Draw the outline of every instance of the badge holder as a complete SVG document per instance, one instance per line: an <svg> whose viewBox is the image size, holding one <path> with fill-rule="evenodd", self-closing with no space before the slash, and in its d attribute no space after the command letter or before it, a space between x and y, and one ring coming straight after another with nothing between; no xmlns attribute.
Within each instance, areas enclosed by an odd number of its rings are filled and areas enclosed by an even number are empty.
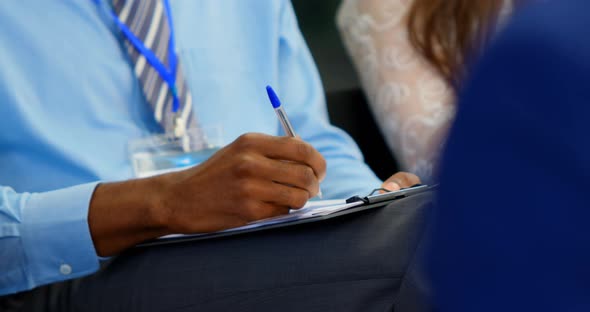
<svg viewBox="0 0 590 312"><path fill-rule="evenodd" d="M139 178L147 177L185 169L199 164L205 161L223 146L223 135L221 126L214 126L195 129L188 129L181 137L173 133L149 136L135 140L132 140L129 144L129 152L135 176Z"/></svg>

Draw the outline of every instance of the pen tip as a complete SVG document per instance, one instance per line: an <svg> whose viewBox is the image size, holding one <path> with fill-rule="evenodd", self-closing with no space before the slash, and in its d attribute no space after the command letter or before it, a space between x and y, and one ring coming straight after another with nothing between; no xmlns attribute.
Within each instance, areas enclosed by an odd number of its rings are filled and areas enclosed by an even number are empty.
<svg viewBox="0 0 590 312"><path fill-rule="evenodd" d="M269 99L272 105L275 109L280 107L281 104L279 99L275 92L274 91L271 86L267 86L266 88Z"/></svg>

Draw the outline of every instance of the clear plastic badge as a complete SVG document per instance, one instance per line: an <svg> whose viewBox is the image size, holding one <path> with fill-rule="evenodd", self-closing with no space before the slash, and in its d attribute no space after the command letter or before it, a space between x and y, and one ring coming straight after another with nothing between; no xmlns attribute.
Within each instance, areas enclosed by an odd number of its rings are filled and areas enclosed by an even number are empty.
<svg viewBox="0 0 590 312"><path fill-rule="evenodd" d="M216 126L212 127L207 127L191 129L187 129L183 136L178 137L173 134L168 134L154 135L131 141L129 144L129 152L135 176L139 178L147 177L180 170L195 166L203 162L220 149L223 145L223 135L221 126Z"/></svg>

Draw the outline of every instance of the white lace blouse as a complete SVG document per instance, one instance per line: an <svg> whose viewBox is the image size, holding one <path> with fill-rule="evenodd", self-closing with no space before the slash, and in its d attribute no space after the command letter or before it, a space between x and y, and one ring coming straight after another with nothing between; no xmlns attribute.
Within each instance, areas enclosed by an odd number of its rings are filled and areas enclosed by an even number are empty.
<svg viewBox="0 0 590 312"><path fill-rule="evenodd" d="M373 113L390 148L404 170L417 174L424 181L431 181L439 153L454 115L454 91L431 65L413 48L408 38L408 30L406 26L407 15L412 4L412 0L343 0L337 16L337 23L346 46L358 72ZM511 6L506 4L503 16L511 11Z"/></svg>

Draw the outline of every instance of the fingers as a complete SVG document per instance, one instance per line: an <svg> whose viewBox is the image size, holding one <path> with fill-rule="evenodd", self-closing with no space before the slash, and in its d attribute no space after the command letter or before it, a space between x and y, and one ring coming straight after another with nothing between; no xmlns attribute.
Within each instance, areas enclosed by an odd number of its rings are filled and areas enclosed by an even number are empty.
<svg viewBox="0 0 590 312"><path fill-rule="evenodd" d="M259 175L267 180L277 182L277 183L298 188L304 190L308 193L309 198L314 197L319 192L320 182L312 169L308 166L299 163L282 161L271 159L265 159L260 161Z"/></svg>
<svg viewBox="0 0 590 312"><path fill-rule="evenodd" d="M325 178L326 170L326 163L322 155L309 144L297 138L285 137L277 137L260 134L249 133L241 136L235 141L235 147L239 150L254 150L267 157L279 160L285 160L299 163L307 166L311 168L319 181L321 181Z"/></svg>
<svg viewBox="0 0 590 312"><path fill-rule="evenodd" d="M303 207L307 202L309 198L309 194L306 190L260 179L258 180L252 180L238 188L239 196L245 198L251 198L238 204L235 212L250 222L273 217L281 215L288 214L290 209L297 209Z"/></svg>
<svg viewBox="0 0 590 312"><path fill-rule="evenodd" d="M270 218L277 216L284 215L289 213L290 207L286 206L281 206L269 203L257 201L252 201L243 204L240 209L239 213L246 219L250 222Z"/></svg>
<svg viewBox="0 0 590 312"><path fill-rule="evenodd" d="M298 188L307 192L308 198L315 196L319 190L319 181L314 172L310 167L299 163L289 162L266 158L264 156L256 154L243 154L233 169L237 180L244 181L240 183L250 183L251 180L264 180L270 183L274 182Z"/></svg>
<svg viewBox="0 0 590 312"><path fill-rule="evenodd" d="M267 200L267 201L276 205L282 206L286 206L293 209L298 209L303 207L311 197L308 192L300 189L277 183L274 183L273 192L274 196Z"/></svg>
<svg viewBox="0 0 590 312"><path fill-rule="evenodd" d="M421 183L419 177L411 173L403 172L398 172L392 176L383 183L382 188L386 189L390 191L394 191L399 190L403 188L407 188L417 184Z"/></svg>
<svg viewBox="0 0 590 312"><path fill-rule="evenodd" d="M295 187L260 179L249 181L245 184L239 187L238 190L241 194L237 194L241 197L246 198L255 198L257 201L271 204L275 206L286 208L287 210L292 208L295 209L303 207L307 202L310 197L309 193L305 190Z"/></svg>
<svg viewBox="0 0 590 312"><path fill-rule="evenodd" d="M400 184L401 183L396 180L392 180L382 185L382 188L388 191L397 191L401 189ZM386 191L382 191L379 193L386 193Z"/></svg>
<svg viewBox="0 0 590 312"><path fill-rule="evenodd" d="M276 149L267 149L264 151L267 157L282 160L286 160L303 164L308 166L312 169L319 181L321 181L325 178L326 172L326 162L322 155L311 145L297 138L279 137L275 137L276 141Z"/></svg>

